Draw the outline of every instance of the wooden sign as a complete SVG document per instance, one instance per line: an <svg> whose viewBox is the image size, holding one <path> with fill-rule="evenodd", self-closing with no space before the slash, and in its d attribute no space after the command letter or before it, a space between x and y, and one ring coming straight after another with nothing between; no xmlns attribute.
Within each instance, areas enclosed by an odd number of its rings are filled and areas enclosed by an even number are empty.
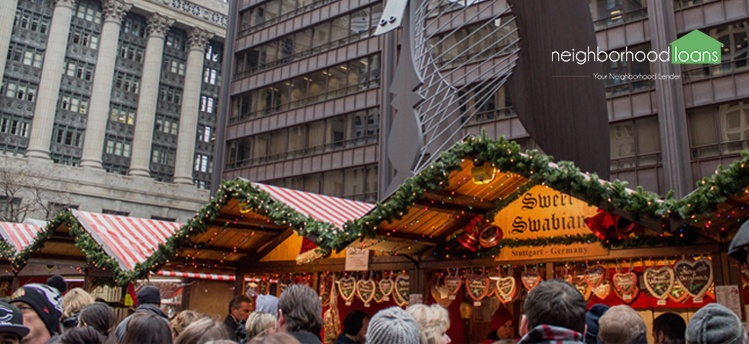
<svg viewBox="0 0 749 344"><path fill-rule="evenodd" d="M532 188L519 198L497 213L493 223L503 229L505 239L535 239L540 238L590 234L591 231L584 222L585 218L590 217L596 214L597 208L589 205L585 202L542 185L538 185ZM572 255L566 257L576 257Z"/></svg>
<svg viewBox="0 0 749 344"><path fill-rule="evenodd" d="M596 241L592 243L582 243L567 245L555 245L528 247L529 246L515 247L506 247L501 250L495 260L500 261L537 260L549 259L566 258L599 257L604 257L609 255L609 250Z"/></svg>
<svg viewBox="0 0 749 344"><path fill-rule="evenodd" d="M675 278L674 271L671 267L665 266L659 269L649 268L644 271L643 276L643 282L647 290L656 298L660 300L666 299L674 285Z"/></svg>
<svg viewBox="0 0 749 344"><path fill-rule="evenodd" d="M678 261L674 264L674 269L676 282L690 295L696 299L701 298L711 286L713 280L712 265L710 261L706 259L702 259L692 262L683 259Z"/></svg>
<svg viewBox="0 0 749 344"><path fill-rule="evenodd" d="M345 266L345 271L368 271L369 257L369 249L348 248L346 251Z"/></svg>

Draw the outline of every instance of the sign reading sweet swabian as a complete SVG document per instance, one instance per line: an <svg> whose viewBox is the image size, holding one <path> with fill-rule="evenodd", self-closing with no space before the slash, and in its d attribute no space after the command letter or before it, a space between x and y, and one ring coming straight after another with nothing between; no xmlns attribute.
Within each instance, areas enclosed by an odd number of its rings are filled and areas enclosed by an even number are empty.
<svg viewBox="0 0 749 344"><path fill-rule="evenodd" d="M583 220L596 214L597 208L589 205L583 201L544 186L535 186L495 215L494 224L500 227L504 234L503 239L537 239L573 235L586 235L592 233ZM503 247L496 259L501 261L588 257L608 255L608 249L604 248L599 242L587 244L554 245L527 247Z"/></svg>

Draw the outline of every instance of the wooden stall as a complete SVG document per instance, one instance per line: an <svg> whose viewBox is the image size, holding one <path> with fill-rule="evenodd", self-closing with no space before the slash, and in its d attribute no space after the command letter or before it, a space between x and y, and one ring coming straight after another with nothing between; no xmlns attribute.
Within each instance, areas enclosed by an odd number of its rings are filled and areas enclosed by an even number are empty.
<svg viewBox="0 0 749 344"><path fill-rule="evenodd" d="M625 182L599 180L596 176L584 173L569 163L554 164L549 157L534 151L522 153L516 143L476 136L459 143L441 155L440 159L411 178L368 214L346 226L344 236L355 239L348 247L369 251L372 256L404 256L416 266L401 297L412 302L440 303L451 311L452 327L448 333L455 342L479 342L489 334L492 314L500 307L506 307L517 324L526 292L545 279L562 278L573 284L590 303L627 304L638 310L648 324L662 311L674 311L688 318L693 311L716 299L713 279L719 286L732 281L722 245L710 232L687 221L677 209L683 203L638 189L628 189Z"/></svg>

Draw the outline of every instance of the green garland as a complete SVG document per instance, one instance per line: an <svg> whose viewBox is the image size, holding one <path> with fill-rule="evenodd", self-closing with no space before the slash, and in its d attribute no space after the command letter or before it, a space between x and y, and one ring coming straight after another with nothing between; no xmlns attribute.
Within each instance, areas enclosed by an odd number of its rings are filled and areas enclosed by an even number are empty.
<svg viewBox="0 0 749 344"><path fill-rule="evenodd" d="M372 211L360 219L345 223L342 234L343 238L342 245L334 247L338 251L355 239L362 237L372 238L376 236L376 228L382 223L400 219L408 212L410 207L420 200L425 192L439 192L448 187L450 174L461 169L461 162L465 159L473 159L474 165L479 166L487 162L500 171L514 173L529 180L511 195L495 202L493 209L484 216L487 218L495 214L515 200L532 187L540 184L585 200L589 204L608 210L615 208L623 210L635 219L644 216L666 217L670 212L662 207L664 203L657 194L646 191L640 187L630 192L626 188L627 183L622 181L601 181L596 174L586 175L570 162L561 162L555 166L551 164L551 158L534 150L522 154L517 143L500 138L496 141L483 134L469 138L456 144L450 149L442 153L439 159L421 172L405 181L385 203L377 203Z"/></svg>
<svg viewBox="0 0 749 344"><path fill-rule="evenodd" d="M16 252L15 248L4 240L0 240L0 257L1 257L5 259L10 260L16 255Z"/></svg>
<svg viewBox="0 0 749 344"><path fill-rule="evenodd" d="M704 178L697 182L697 189L681 199L670 203L669 208L680 217L686 221L695 217L710 215L715 212L719 204L734 196L742 196L745 188L749 185L749 151L742 151L740 160L733 161L728 167L718 166L715 173L712 176Z"/></svg>

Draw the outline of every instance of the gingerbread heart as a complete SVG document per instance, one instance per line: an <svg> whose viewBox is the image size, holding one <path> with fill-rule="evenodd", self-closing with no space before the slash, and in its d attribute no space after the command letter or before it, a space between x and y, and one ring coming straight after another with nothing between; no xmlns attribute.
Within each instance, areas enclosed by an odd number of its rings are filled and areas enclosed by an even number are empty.
<svg viewBox="0 0 749 344"><path fill-rule="evenodd" d="M346 303L346 305L350 305L355 295L356 285L356 279L350 275L349 277L345 277L341 278L337 281L338 286L338 290L342 297Z"/></svg>
<svg viewBox="0 0 749 344"><path fill-rule="evenodd" d="M605 278L605 271L600 265L595 267L586 269L584 273L584 279L592 289L593 289L600 285Z"/></svg>
<svg viewBox="0 0 749 344"><path fill-rule="evenodd" d="M583 278L579 278L575 281L574 281L573 285L581 294L587 302L589 300L592 294L592 292L591 288L589 284L585 279L584 276L580 276Z"/></svg>
<svg viewBox="0 0 749 344"><path fill-rule="evenodd" d="M677 283L689 294L694 298L700 298L706 293L713 281L712 266L711 262L706 259L699 259L699 260L692 262L685 260L679 260L674 265L675 278Z"/></svg>
<svg viewBox="0 0 749 344"><path fill-rule="evenodd" d="M501 303L504 304L512 302L516 295L518 290L516 281L514 277L508 276L509 277L500 278L496 280L495 285L496 291L496 295Z"/></svg>
<svg viewBox="0 0 749 344"><path fill-rule="evenodd" d="M631 303L635 298L639 290L637 283L637 276L634 272L630 272L624 273L615 273L613 276L614 292L618 295L620 299L627 303Z"/></svg>
<svg viewBox="0 0 749 344"><path fill-rule="evenodd" d="M430 289L432 297L437 303L446 308L452 303L452 299L449 299L449 294L446 287L443 285L437 284L433 284Z"/></svg>
<svg viewBox="0 0 749 344"><path fill-rule="evenodd" d="M741 264L740 267L740 272L742 283L742 287L744 288L749 287L749 264Z"/></svg>
<svg viewBox="0 0 749 344"><path fill-rule="evenodd" d="M384 294L381 289L379 285L379 283L377 283L376 288L374 295L374 300L376 303L380 303L384 302Z"/></svg>
<svg viewBox="0 0 749 344"><path fill-rule="evenodd" d="M369 279L367 280L361 280L357 281L356 286L356 293L360 300L364 303L366 308L373 299L375 295L376 284L373 280Z"/></svg>
<svg viewBox="0 0 749 344"><path fill-rule="evenodd" d="M403 306L408 304L410 292L410 275L398 275L395 280L395 284L394 293L396 302L399 306Z"/></svg>
<svg viewBox="0 0 749 344"><path fill-rule="evenodd" d="M461 278L457 276L449 276L444 279L444 283L452 299L455 299L455 294L456 296L462 284Z"/></svg>
<svg viewBox="0 0 749 344"><path fill-rule="evenodd" d="M574 276L573 276L570 274L565 274L564 276L563 274L562 280L569 284L573 284L574 280Z"/></svg>
<svg viewBox="0 0 749 344"><path fill-rule="evenodd" d="M650 293L652 295L657 299L662 300L666 299L674 285L675 277L674 271L671 267L665 266L659 269L649 268L644 271L643 276L643 281L645 286Z"/></svg>
<svg viewBox="0 0 749 344"><path fill-rule="evenodd" d="M675 283L668 295L668 298L675 302L680 303L684 302L689 296L689 295L683 287Z"/></svg>
<svg viewBox="0 0 749 344"><path fill-rule="evenodd" d="M542 280L541 276L536 272L523 272L521 275L521 281L524 287L529 291L530 291L538 285Z"/></svg>
<svg viewBox="0 0 749 344"><path fill-rule="evenodd" d="M604 299L610 295L611 290L611 286L608 280L603 280L597 287L593 288L592 289L593 294L600 299Z"/></svg>
<svg viewBox="0 0 749 344"><path fill-rule="evenodd" d="M488 294L490 281L488 277L484 276L471 276L466 279L466 286L467 292L469 297L475 301L479 301L483 299Z"/></svg>
<svg viewBox="0 0 749 344"><path fill-rule="evenodd" d="M379 289L381 292L383 296L382 297L382 301L388 301L390 300L389 296L390 296L394 289L395 283L390 276L389 278L380 280L378 283Z"/></svg>

